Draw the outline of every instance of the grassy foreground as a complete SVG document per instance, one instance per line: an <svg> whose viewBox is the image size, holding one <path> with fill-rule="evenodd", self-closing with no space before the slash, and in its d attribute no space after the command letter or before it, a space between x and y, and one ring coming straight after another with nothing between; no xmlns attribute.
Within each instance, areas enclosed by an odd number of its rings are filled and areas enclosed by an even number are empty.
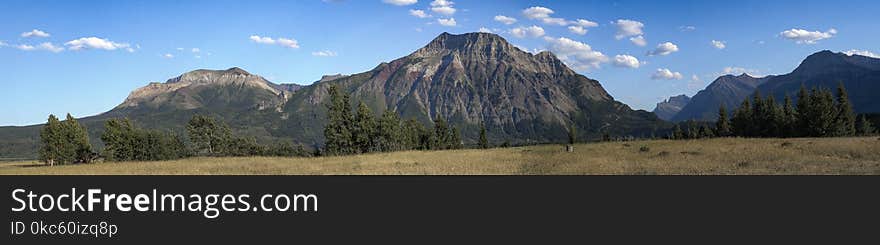
<svg viewBox="0 0 880 245"><path fill-rule="evenodd" d="M850 138L754 139L731 138L681 141L660 140L582 144L576 145L573 153L565 152L562 145L548 145L480 150L415 151L336 157L299 158L261 157L193 158L172 161L103 163L47 167L33 161L25 161L0 163L0 174L9 175L103 174L116 175L221 175L225 174L318 175L330 174L335 175L361 174L374 175L419 175L548 174L806 174L880 174L880 140L876 137L856 137Z"/></svg>

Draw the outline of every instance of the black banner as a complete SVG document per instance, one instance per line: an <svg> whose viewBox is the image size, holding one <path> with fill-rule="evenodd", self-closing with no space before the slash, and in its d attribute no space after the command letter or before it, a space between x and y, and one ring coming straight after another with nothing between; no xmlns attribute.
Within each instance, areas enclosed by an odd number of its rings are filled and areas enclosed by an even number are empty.
<svg viewBox="0 0 880 245"><path fill-rule="evenodd" d="M693 241L788 242L801 240L834 242L876 238L880 220L879 177L752 177L516 176L121 176L5 176L0 179L4 191L3 220L7 226L3 244L55 243L74 244L107 244L164 242L205 244L209 242L250 244L256 241L277 241L287 243L349 243L353 242L390 243L507 243L568 244L602 240L620 242ZM73 188L78 196L90 189L100 189L100 194L131 195L173 194L207 196L213 194L239 196L247 193L250 207L236 206L245 211L219 211L213 219L198 211L119 211L111 201L109 211L104 211L104 202L94 204L95 210L60 212L57 208L68 208L69 199L55 202L53 211L12 211L22 207L27 199L28 191L37 196L33 201L38 209L41 194L56 196L71 193ZM315 196L313 210L277 211L287 201L265 203L275 211L256 211L263 194L280 195L311 194ZM47 209L50 201L47 196L41 205ZM87 194L81 203L87 208ZM111 237L109 227L116 227Z"/></svg>

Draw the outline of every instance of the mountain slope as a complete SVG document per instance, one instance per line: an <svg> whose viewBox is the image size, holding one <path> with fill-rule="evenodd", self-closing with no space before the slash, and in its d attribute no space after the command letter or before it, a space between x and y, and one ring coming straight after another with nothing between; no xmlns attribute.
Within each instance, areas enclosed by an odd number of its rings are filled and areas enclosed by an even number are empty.
<svg viewBox="0 0 880 245"><path fill-rule="evenodd" d="M370 71L346 76L340 75L326 76L309 86L278 85L236 67L222 71L200 70L189 72L163 83L154 83L133 91L125 101L109 112L79 120L88 126L96 144L105 120L114 117L127 117L144 127L182 132L187 121L193 114L210 114L228 123L236 134L252 136L263 142L290 140L319 148L323 143L323 127L326 123L327 87L336 85L351 93L353 104L363 100L377 115L386 110L396 110L403 119L415 119L428 125L438 114L460 128L465 143L476 142L480 124L485 124L489 132L489 139L496 144L506 141L514 143L560 142L566 140L569 125L577 125L579 139L595 139L604 134L623 136L648 136L652 133L662 134L670 126L651 113L633 110L612 98L597 81L576 73L549 52L534 54L521 51L496 34L474 33L455 35L444 33L410 55L379 65ZM37 147L31 144L32 154ZM28 130L38 129L38 124Z"/></svg>
<svg viewBox="0 0 880 245"><path fill-rule="evenodd" d="M685 106L690 102L691 98L683 94L682 95L674 96L657 104L655 108L652 112L656 115L661 119L669 121Z"/></svg>
<svg viewBox="0 0 880 245"><path fill-rule="evenodd" d="M717 119L719 106L724 105L730 111L734 108L738 107L743 100L752 94L757 87L762 84L773 78L772 76L757 78L744 73L738 76L729 75L721 76L714 81L705 89L698 92L682 110L672 117L672 121L683 121L687 120L708 121L713 121Z"/></svg>

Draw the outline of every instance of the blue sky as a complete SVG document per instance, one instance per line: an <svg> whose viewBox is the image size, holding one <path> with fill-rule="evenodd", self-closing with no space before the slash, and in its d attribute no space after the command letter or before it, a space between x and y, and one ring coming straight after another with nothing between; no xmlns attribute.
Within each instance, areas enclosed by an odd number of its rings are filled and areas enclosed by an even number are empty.
<svg viewBox="0 0 880 245"><path fill-rule="evenodd" d="M791 71L806 55L822 50L880 53L880 29L875 18L880 1L504 1L369 0L301 1L4 1L0 17L0 125L26 125L44 122L49 113L61 115L69 112L78 117L104 112L121 103L130 91L154 81L161 82L193 69L224 69L237 66L275 82L309 84L325 74L364 72L383 62L407 55L443 32L458 33L492 31L528 51L551 50L577 71L600 82L613 97L637 109L652 110L655 103L671 95L696 93L721 74L748 72L755 75L782 74Z"/></svg>

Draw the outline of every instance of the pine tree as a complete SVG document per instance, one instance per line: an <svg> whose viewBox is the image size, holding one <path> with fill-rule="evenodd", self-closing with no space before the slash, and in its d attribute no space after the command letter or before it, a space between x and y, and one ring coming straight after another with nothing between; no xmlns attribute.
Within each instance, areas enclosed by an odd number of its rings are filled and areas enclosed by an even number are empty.
<svg viewBox="0 0 880 245"><path fill-rule="evenodd" d="M698 137L701 138L710 138L714 137L714 134L711 129L710 129L704 125L702 125L699 130Z"/></svg>
<svg viewBox="0 0 880 245"><path fill-rule="evenodd" d="M485 124L481 124L480 126L479 139L480 148L483 149L487 149L489 148L489 144L488 142L486 129Z"/></svg>
<svg viewBox="0 0 880 245"><path fill-rule="evenodd" d="M456 127L451 127L452 129L450 133L452 134L449 136L450 142L449 140L450 149L461 149L463 145L463 143L459 129Z"/></svg>
<svg viewBox="0 0 880 245"><path fill-rule="evenodd" d="M327 115L328 122L324 129L325 145L325 149L323 153L326 155L337 155L353 153L352 130L352 118L350 104L348 95L341 92L337 86L330 86L328 89L330 100L326 106L328 110Z"/></svg>
<svg viewBox="0 0 880 245"><path fill-rule="evenodd" d="M797 119L795 123L794 123L796 130L794 137L801 136L812 136L813 132L811 130L812 121L813 119L809 117L813 114L811 106L812 104L812 96L807 91L806 87L802 84L798 93L797 110Z"/></svg>
<svg viewBox="0 0 880 245"><path fill-rule="evenodd" d="M352 130L352 139L355 147L356 153L363 153L372 152L375 148L374 140L375 136L376 124L373 113L365 103L360 102L354 119Z"/></svg>
<svg viewBox="0 0 880 245"><path fill-rule="evenodd" d="M820 137L826 137L833 136L835 133L837 128L835 123L837 115L834 99L834 97L829 89L814 89L811 100L812 104L811 109L811 114L812 122L810 128L813 135L811 136Z"/></svg>
<svg viewBox="0 0 880 245"><path fill-rule="evenodd" d="M852 108L852 105L849 100L848 94L842 82L840 82L837 89L836 118L835 122L836 128L835 136L850 136L855 134L855 122L856 116Z"/></svg>
<svg viewBox="0 0 880 245"><path fill-rule="evenodd" d="M573 145L577 142L576 129L574 124L570 124L569 126L568 135L568 141L569 145Z"/></svg>
<svg viewBox="0 0 880 245"><path fill-rule="evenodd" d="M781 137L797 137L797 114L792 103L792 98L787 94L784 99L783 111L782 128Z"/></svg>
<svg viewBox="0 0 880 245"><path fill-rule="evenodd" d="M766 102L762 98L759 90L756 90L753 96L752 106L751 110L751 114L752 114L749 133L748 137L762 137L767 135L767 125L765 121L768 117L766 109Z"/></svg>
<svg viewBox="0 0 880 245"><path fill-rule="evenodd" d="M681 125L676 123L673 130L671 138L676 140L683 139L684 139L684 133L681 128L680 126Z"/></svg>
<svg viewBox="0 0 880 245"><path fill-rule="evenodd" d="M737 136L746 137L751 136L752 125L751 127L752 120L752 108L748 99L745 99L740 106L734 113L733 117L731 118L731 122L733 129L733 134Z"/></svg>
<svg viewBox="0 0 880 245"><path fill-rule="evenodd" d="M63 162L62 149L65 147L62 138L63 133L62 130L61 123L56 116L50 114L47 121L47 124L42 127L40 131L40 139L39 160L49 165L53 165L57 163L61 164Z"/></svg>
<svg viewBox="0 0 880 245"><path fill-rule="evenodd" d="M867 118L867 116L863 114L860 118L858 125L857 131L858 135L862 136L866 136L871 135L875 132L875 129L872 124Z"/></svg>
<svg viewBox="0 0 880 245"><path fill-rule="evenodd" d="M392 110L387 110L383 112L377 127L377 145L380 151L392 151L404 149L404 139L402 127L400 119L398 116L396 111Z"/></svg>
<svg viewBox="0 0 880 245"><path fill-rule="evenodd" d="M434 143L432 144L433 148L431 149L448 149L450 146L449 142L450 130L445 119L440 115L438 114L434 121L434 130L433 139Z"/></svg>
<svg viewBox="0 0 880 245"><path fill-rule="evenodd" d="M67 143L70 153L67 153L68 149L65 149L65 154L72 154L72 163L87 163L91 161L93 152L92 152L88 134L85 127L79 124L75 118L68 113L64 122L62 122Z"/></svg>
<svg viewBox="0 0 880 245"><path fill-rule="evenodd" d="M732 133L727 111L724 105L722 104L719 109L718 120L716 121L715 130L717 137L729 137Z"/></svg>
<svg viewBox="0 0 880 245"><path fill-rule="evenodd" d="M133 127L129 119L118 119L114 118L105 122L105 130L101 136L101 139L105 144L103 155L109 161L122 161L133 160L133 158L135 147L133 143L135 139Z"/></svg>

